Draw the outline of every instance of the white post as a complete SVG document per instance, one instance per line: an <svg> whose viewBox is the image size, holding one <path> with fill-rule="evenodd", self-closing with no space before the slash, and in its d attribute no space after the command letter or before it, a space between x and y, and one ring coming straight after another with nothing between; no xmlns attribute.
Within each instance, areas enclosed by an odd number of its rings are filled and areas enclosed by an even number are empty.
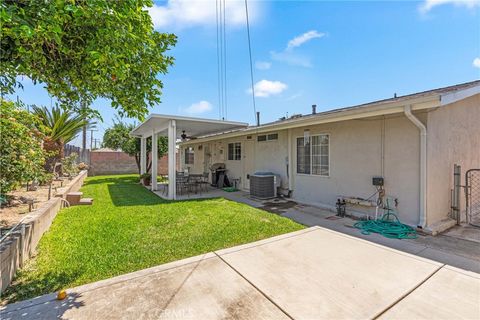
<svg viewBox="0 0 480 320"><path fill-rule="evenodd" d="M292 130L288 128L287 133L287 140L288 138L287 145L287 149L288 155L287 159L288 163L288 173L287 171L288 177L288 187L289 191L293 191L293 157L292 138Z"/></svg>
<svg viewBox="0 0 480 320"><path fill-rule="evenodd" d="M146 173L146 139L145 137L141 137L140 140L141 140L140 149L140 174L142 174Z"/></svg>
<svg viewBox="0 0 480 320"><path fill-rule="evenodd" d="M176 199L176 120L169 120L168 133L168 179L169 183L168 198L174 200Z"/></svg>
<svg viewBox="0 0 480 320"><path fill-rule="evenodd" d="M158 166L158 133L157 135L154 131L152 134L152 166L151 173L152 177L151 182L152 186L152 190L157 190L158 188L157 182Z"/></svg>

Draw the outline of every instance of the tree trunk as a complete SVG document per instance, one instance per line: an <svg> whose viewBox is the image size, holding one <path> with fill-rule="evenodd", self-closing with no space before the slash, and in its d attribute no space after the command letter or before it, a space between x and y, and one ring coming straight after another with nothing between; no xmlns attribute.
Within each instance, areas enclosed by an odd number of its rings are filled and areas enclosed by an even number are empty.
<svg viewBox="0 0 480 320"><path fill-rule="evenodd" d="M45 163L45 170L48 172L52 172L56 162L60 162L64 154L64 148L62 143L57 141L53 141L48 138L45 138L44 141L43 146L44 150L48 153L48 156Z"/></svg>
<svg viewBox="0 0 480 320"><path fill-rule="evenodd" d="M86 147L87 132L87 128L85 124L82 129L82 147L85 151Z"/></svg>
<svg viewBox="0 0 480 320"><path fill-rule="evenodd" d="M139 157L140 159L140 157L138 153L134 155L137 166L139 175L140 173L141 175L140 161Z"/></svg>
<svg viewBox="0 0 480 320"><path fill-rule="evenodd" d="M146 159L147 164L146 171L147 172L149 172L151 168L152 164L151 159L148 153L147 152Z"/></svg>

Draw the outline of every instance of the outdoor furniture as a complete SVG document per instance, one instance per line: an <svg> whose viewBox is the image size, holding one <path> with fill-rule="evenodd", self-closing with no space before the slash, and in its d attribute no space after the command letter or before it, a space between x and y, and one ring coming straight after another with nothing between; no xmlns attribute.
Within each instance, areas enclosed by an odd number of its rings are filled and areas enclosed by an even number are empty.
<svg viewBox="0 0 480 320"><path fill-rule="evenodd" d="M183 175L177 175L176 180L176 189L180 194L184 194L185 191L188 194L190 188L188 180L188 176L186 176L182 174Z"/></svg>
<svg viewBox="0 0 480 320"><path fill-rule="evenodd" d="M209 174L208 172L204 172L202 175L202 178L200 182L200 187L204 189L206 193L208 191L208 187L210 183L209 182Z"/></svg>
<svg viewBox="0 0 480 320"><path fill-rule="evenodd" d="M189 184L192 189L196 194L199 189L201 191L202 182L203 178L203 174L190 174L189 177Z"/></svg>

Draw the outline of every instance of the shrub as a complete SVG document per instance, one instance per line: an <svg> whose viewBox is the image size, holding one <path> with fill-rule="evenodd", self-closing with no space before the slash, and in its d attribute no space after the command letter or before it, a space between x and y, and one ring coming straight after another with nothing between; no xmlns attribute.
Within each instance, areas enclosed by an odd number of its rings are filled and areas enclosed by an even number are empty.
<svg viewBox="0 0 480 320"><path fill-rule="evenodd" d="M141 182L146 186L150 185L151 181L151 174L149 173L145 173L140 175Z"/></svg>
<svg viewBox="0 0 480 320"><path fill-rule="evenodd" d="M89 166L83 162L82 162L80 163L79 163L77 167L79 171L80 169L80 171L83 170L88 170L89 168Z"/></svg>
<svg viewBox="0 0 480 320"><path fill-rule="evenodd" d="M42 135L37 129L38 123L38 119L19 105L1 98L0 103L0 166L0 193L5 194L11 191L23 183L37 180L44 172L43 167L45 160L45 154L42 148Z"/></svg>
<svg viewBox="0 0 480 320"><path fill-rule="evenodd" d="M78 174L79 170L76 162L78 157L78 153L73 153L63 159L62 160L62 170L63 174L72 177Z"/></svg>

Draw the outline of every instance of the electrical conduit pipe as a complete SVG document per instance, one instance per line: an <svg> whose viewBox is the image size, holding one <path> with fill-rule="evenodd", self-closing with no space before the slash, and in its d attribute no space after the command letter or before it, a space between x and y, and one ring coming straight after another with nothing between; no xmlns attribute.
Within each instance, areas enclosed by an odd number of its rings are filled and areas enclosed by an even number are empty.
<svg viewBox="0 0 480 320"><path fill-rule="evenodd" d="M416 116L412 114L411 105L406 105L404 108L404 113L407 118L420 130L420 215L419 220L418 227L425 228L427 223L426 217L427 209L427 204L426 200L427 196L427 188L426 184L427 176L427 128Z"/></svg>

